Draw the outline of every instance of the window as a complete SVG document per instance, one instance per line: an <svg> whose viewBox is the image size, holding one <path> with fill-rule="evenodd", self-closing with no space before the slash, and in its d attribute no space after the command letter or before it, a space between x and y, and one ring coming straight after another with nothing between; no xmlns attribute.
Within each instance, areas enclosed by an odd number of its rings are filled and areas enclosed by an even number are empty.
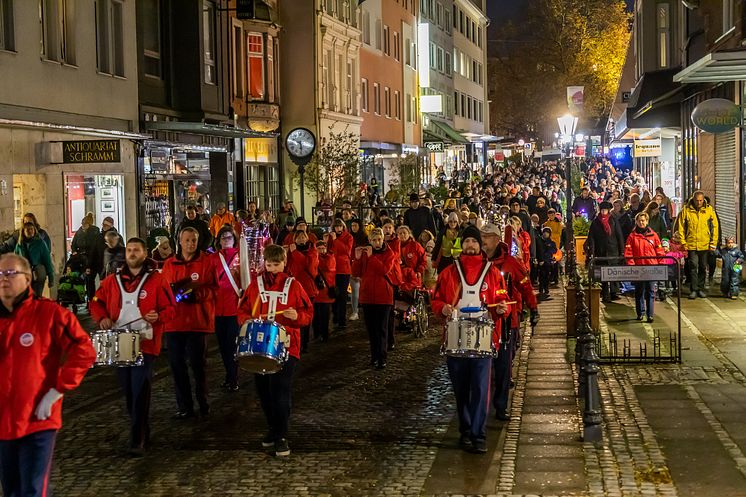
<svg viewBox="0 0 746 497"><path fill-rule="evenodd" d="M483 117L483 102L479 101L481 102L478 103L479 117L478 119L480 123L483 122L484 122Z"/></svg>
<svg viewBox="0 0 746 497"><path fill-rule="evenodd" d="M479 48L483 47L482 46L482 29L483 28L479 27L477 29L477 34L476 43Z"/></svg>
<svg viewBox="0 0 746 497"><path fill-rule="evenodd" d="M248 96L253 100L261 100L265 98L264 50L264 41L262 33L248 33L247 39L248 71Z"/></svg>
<svg viewBox="0 0 746 497"><path fill-rule="evenodd" d="M362 111L369 112L369 103L368 84L368 80L363 78L361 81L361 90L362 96L361 94Z"/></svg>
<svg viewBox="0 0 746 497"><path fill-rule="evenodd" d="M441 72L445 72L444 63L444 51L441 47L437 47L437 70Z"/></svg>
<svg viewBox="0 0 746 497"><path fill-rule="evenodd" d="M119 0L98 0L96 4L97 50L97 68L100 73L109 74L124 77L124 48L123 3Z"/></svg>
<svg viewBox="0 0 746 497"><path fill-rule="evenodd" d="M454 3L452 10L452 15L453 29L457 29L458 28L457 21L458 23L457 7Z"/></svg>
<svg viewBox="0 0 746 497"><path fill-rule="evenodd" d="M658 68L667 68L670 64L670 40L671 36L670 31L670 3L657 3L656 8L657 13L656 17L657 41L658 45Z"/></svg>
<svg viewBox="0 0 746 497"><path fill-rule="evenodd" d="M465 30L464 18L464 14L463 11L459 10L460 28L459 30L461 34L464 34Z"/></svg>
<svg viewBox="0 0 746 497"><path fill-rule="evenodd" d="M447 9L445 9L444 14L444 28L446 32L446 33L450 34L452 29L451 26L452 23L451 18L451 12Z"/></svg>
<svg viewBox="0 0 746 497"><path fill-rule="evenodd" d="M331 16L333 16L335 11L335 0L326 0L326 13Z"/></svg>
<svg viewBox="0 0 746 497"><path fill-rule="evenodd" d="M456 48L454 48L453 61L453 70L455 73L459 73L460 69L460 63L459 50Z"/></svg>
<svg viewBox="0 0 746 497"><path fill-rule="evenodd" d="M243 98L245 85L244 78L244 61L245 55L243 43L244 35L242 25L237 22L233 26L232 49L231 58L232 56L232 65L233 69L232 74L234 93L234 98Z"/></svg>
<svg viewBox="0 0 746 497"><path fill-rule="evenodd" d="M413 112L412 105L412 101L411 94L407 93L406 95L405 93L406 103L406 107L405 111L406 113L405 118L407 122L412 122L412 116Z"/></svg>
<svg viewBox="0 0 746 497"><path fill-rule="evenodd" d="M274 54L278 51L275 44L275 41L271 35L267 35L267 41L266 45L267 53L266 59L267 69L267 78L266 84L268 96L267 100L274 103L276 100L275 89L275 85L278 78L275 77L276 71L274 60Z"/></svg>
<svg viewBox="0 0 746 497"><path fill-rule="evenodd" d="M466 110L465 112L466 106L466 95L464 94L460 94L460 107L461 111L460 115L463 117L466 117Z"/></svg>
<svg viewBox="0 0 746 497"><path fill-rule="evenodd" d="M454 92L454 113L457 115L459 115L459 92L455 91L457 92Z"/></svg>
<svg viewBox="0 0 746 497"><path fill-rule="evenodd" d="M353 76L354 70L353 63L350 59L347 62L347 71L345 88L346 90L346 109L347 113L353 113L354 109L353 104L353 94L354 90L353 85Z"/></svg>
<svg viewBox="0 0 746 497"><path fill-rule="evenodd" d="M401 59L401 49L399 33L394 31L393 36L393 48L394 56L395 60L400 61Z"/></svg>
<svg viewBox="0 0 746 497"><path fill-rule="evenodd" d="M42 46L42 54L48 60L73 65L75 64L75 0L41 0ZM109 4L109 1L103 2L99 0L96 5L98 9L99 4Z"/></svg>
<svg viewBox="0 0 746 497"><path fill-rule="evenodd" d="M474 60L472 60L472 66L471 77L472 81L476 82L477 78L477 62Z"/></svg>
<svg viewBox="0 0 746 497"><path fill-rule="evenodd" d="M444 69L446 74L450 75L451 73L452 65L451 56L450 52L445 52L445 56Z"/></svg>
<svg viewBox="0 0 746 497"><path fill-rule="evenodd" d="M399 91L394 91L394 116L396 120L401 120L401 95Z"/></svg>
<svg viewBox="0 0 746 497"><path fill-rule="evenodd" d="M143 73L147 76L158 78L162 78L161 45L161 35L160 0L146 0L141 3L143 10L142 20L143 24Z"/></svg>
<svg viewBox="0 0 746 497"><path fill-rule="evenodd" d="M470 39L471 37L471 23L468 17L467 16L465 20L466 26L465 35L467 39Z"/></svg>
<svg viewBox="0 0 746 497"><path fill-rule="evenodd" d="M435 10L436 12L434 0L428 0L428 17L432 20L434 20L435 16Z"/></svg>
<svg viewBox="0 0 746 497"><path fill-rule="evenodd" d="M13 0L0 0L0 50L12 51L15 49L14 40L14 19Z"/></svg>
<svg viewBox="0 0 746 497"><path fill-rule="evenodd" d="M382 21L379 19L376 20L375 41L375 47L378 51L382 49Z"/></svg>
<svg viewBox="0 0 746 497"><path fill-rule="evenodd" d="M374 83L373 86L374 113L380 116L381 110L380 103L381 105L380 96L381 98L380 91L380 87L378 83Z"/></svg>
<svg viewBox="0 0 746 497"><path fill-rule="evenodd" d="M384 90L384 106L385 116L387 117L391 117L391 98L390 91L389 87L385 87Z"/></svg>
<svg viewBox="0 0 746 497"><path fill-rule="evenodd" d="M345 0L337 0L336 13L337 17L340 21L347 22L349 18L349 3Z"/></svg>
<svg viewBox="0 0 746 497"><path fill-rule="evenodd" d="M383 27L383 50L384 54L389 55L391 54L390 49L389 27L385 25Z"/></svg>
<svg viewBox="0 0 746 497"><path fill-rule="evenodd" d="M370 12L364 11L362 14L362 32L363 42L368 45L371 45L370 30L371 30L370 25Z"/></svg>
<svg viewBox="0 0 746 497"><path fill-rule="evenodd" d="M209 1L205 1L203 5L202 14L202 27L204 82L208 84L217 84L216 57L216 41L215 37L216 19L216 15L215 4ZM251 81L252 86L255 84Z"/></svg>
<svg viewBox="0 0 746 497"><path fill-rule="evenodd" d="M429 52L430 68L432 69L436 69L437 67L436 54L436 46L435 44L431 42L430 45L430 54Z"/></svg>
<svg viewBox="0 0 746 497"><path fill-rule="evenodd" d="M440 27L444 26L443 25L443 5L439 2L438 1L436 8L436 14L435 18L436 24Z"/></svg>
<svg viewBox="0 0 746 497"><path fill-rule="evenodd" d="M470 119L472 118L472 99L471 97L467 97L466 105L467 111L467 118Z"/></svg>
<svg viewBox="0 0 746 497"><path fill-rule="evenodd" d="M476 43L476 26L474 21L472 20L470 24L471 24L470 34L469 37L472 42L472 43Z"/></svg>
<svg viewBox="0 0 746 497"><path fill-rule="evenodd" d="M723 33L727 33L729 30L735 26L734 12L734 8L735 0L723 0Z"/></svg>
<svg viewBox="0 0 746 497"><path fill-rule="evenodd" d="M405 40L404 49L405 64L409 66L412 66L412 46L411 48L412 43L410 39L406 38Z"/></svg>
<svg viewBox="0 0 746 497"><path fill-rule="evenodd" d="M483 67L481 63L478 63L477 66L478 72L477 83L480 85L484 84L483 83L483 77L482 70L483 72Z"/></svg>
<svg viewBox="0 0 746 497"><path fill-rule="evenodd" d="M322 96L323 106L326 108L330 108L333 99L332 82L332 67L333 63L330 52L329 50L323 50L323 56L322 83L323 87L322 92Z"/></svg>

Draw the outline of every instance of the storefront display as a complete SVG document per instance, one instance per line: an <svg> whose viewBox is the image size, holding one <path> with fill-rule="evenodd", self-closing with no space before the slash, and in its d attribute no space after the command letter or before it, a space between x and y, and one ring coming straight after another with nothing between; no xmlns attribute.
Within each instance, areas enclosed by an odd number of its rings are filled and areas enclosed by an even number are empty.
<svg viewBox="0 0 746 497"><path fill-rule="evenodd" d="M65 178L66 203L65 228L65 235L68 253L74 235L79 227L84 216L88 213L92 213L94 217L94 224L100 228L104 217L110 217L114 219L114 226L126 239L124 211L124 186L123 175L67 174Z"/></svg>

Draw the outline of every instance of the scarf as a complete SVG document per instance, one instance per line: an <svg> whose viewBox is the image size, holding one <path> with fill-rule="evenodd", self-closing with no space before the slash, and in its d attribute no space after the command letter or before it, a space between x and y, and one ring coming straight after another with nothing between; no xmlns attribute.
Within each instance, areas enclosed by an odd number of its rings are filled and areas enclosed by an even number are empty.
<svg viewBox="0 0 746 497"><path fill-rule="evenodd" d="M607 236L611 236L611 229L610 225L609 214L605 215L603 215L599 214L597 217L599 220Z"/></svg>

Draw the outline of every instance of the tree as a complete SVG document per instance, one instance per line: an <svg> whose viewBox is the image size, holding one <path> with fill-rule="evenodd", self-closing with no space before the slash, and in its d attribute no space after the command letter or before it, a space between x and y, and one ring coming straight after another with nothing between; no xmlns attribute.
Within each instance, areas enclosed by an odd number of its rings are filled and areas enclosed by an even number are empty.
<svg viewBox="0 0 746 497"><path fill-rule="evenodd" d="M359 172L359 136L350 132L344 132L338 133L330 132L328 137L322 137L315 154L305 170L304 179L305 188L316 194L319 200L325 200L334 205L353 195L357 187ZM300 182L300 177L296 175L296 180Z"/></svg>
<svg viewBox="0 0 746 497"><path fill-rule="evenodd" d="M421 181L421 165L417 154L411 153L404 157L395 161L391 166L392 174L395 178L391 183L398 193L398 197L401 202L405 202L411 192L419 193Z"/></svg>

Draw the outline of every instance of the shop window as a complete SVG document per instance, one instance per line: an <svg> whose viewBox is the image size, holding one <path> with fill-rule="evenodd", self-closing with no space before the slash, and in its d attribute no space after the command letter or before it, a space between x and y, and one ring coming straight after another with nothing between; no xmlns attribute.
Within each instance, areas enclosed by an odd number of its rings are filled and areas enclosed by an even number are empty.
<svg viewBox="0 0 746 497"><path fill-rule="evenodd" d="M249 95L252 100L263 100L265 95L264 74L264 41L261 33L249 33L248 38L249 78Z"/></svg>
<svg viewBox="0 0 746 497"><path fill-rule="evenodd" d="M0 50L12 51L15 49L14 38L14 19L13 0L0 0Z"/></svg>
<svg viewBox="0 0 746 497"><path fill-rule="evenodd" d="M202 14L202 30L204 77L204 82L208 84L217 84L216 53L216 15L215 4L210 1L205 1L203 5Z"/></svg>
<svg viewBox="0 0 746 497"><path fill-rule="evenodd" d="M160 79L162 77L161 44L161 31L160 0L143 0L142 5L143 13L139 20L143 23L143 73L148 76Z"/></svg>
<svg viewBox="0 0 746 497"><path fill-rule="evenodd" d="M66 203L65 232L68 253L70 251L72 239L80 226L83 218L89 212L93 214L95 225L100 227L105 217L112 217L114 221L114 226L121 235L126 239L125 226L124 197L124 186L123 175L95 175L71 174L65 176Z"/></svg>
<svg viewBox="0 0 746 497"><path fill-rule="evenodd" d="M75 66L75 0L41 0L41 12L42 54L45 59Z"/></svg>

